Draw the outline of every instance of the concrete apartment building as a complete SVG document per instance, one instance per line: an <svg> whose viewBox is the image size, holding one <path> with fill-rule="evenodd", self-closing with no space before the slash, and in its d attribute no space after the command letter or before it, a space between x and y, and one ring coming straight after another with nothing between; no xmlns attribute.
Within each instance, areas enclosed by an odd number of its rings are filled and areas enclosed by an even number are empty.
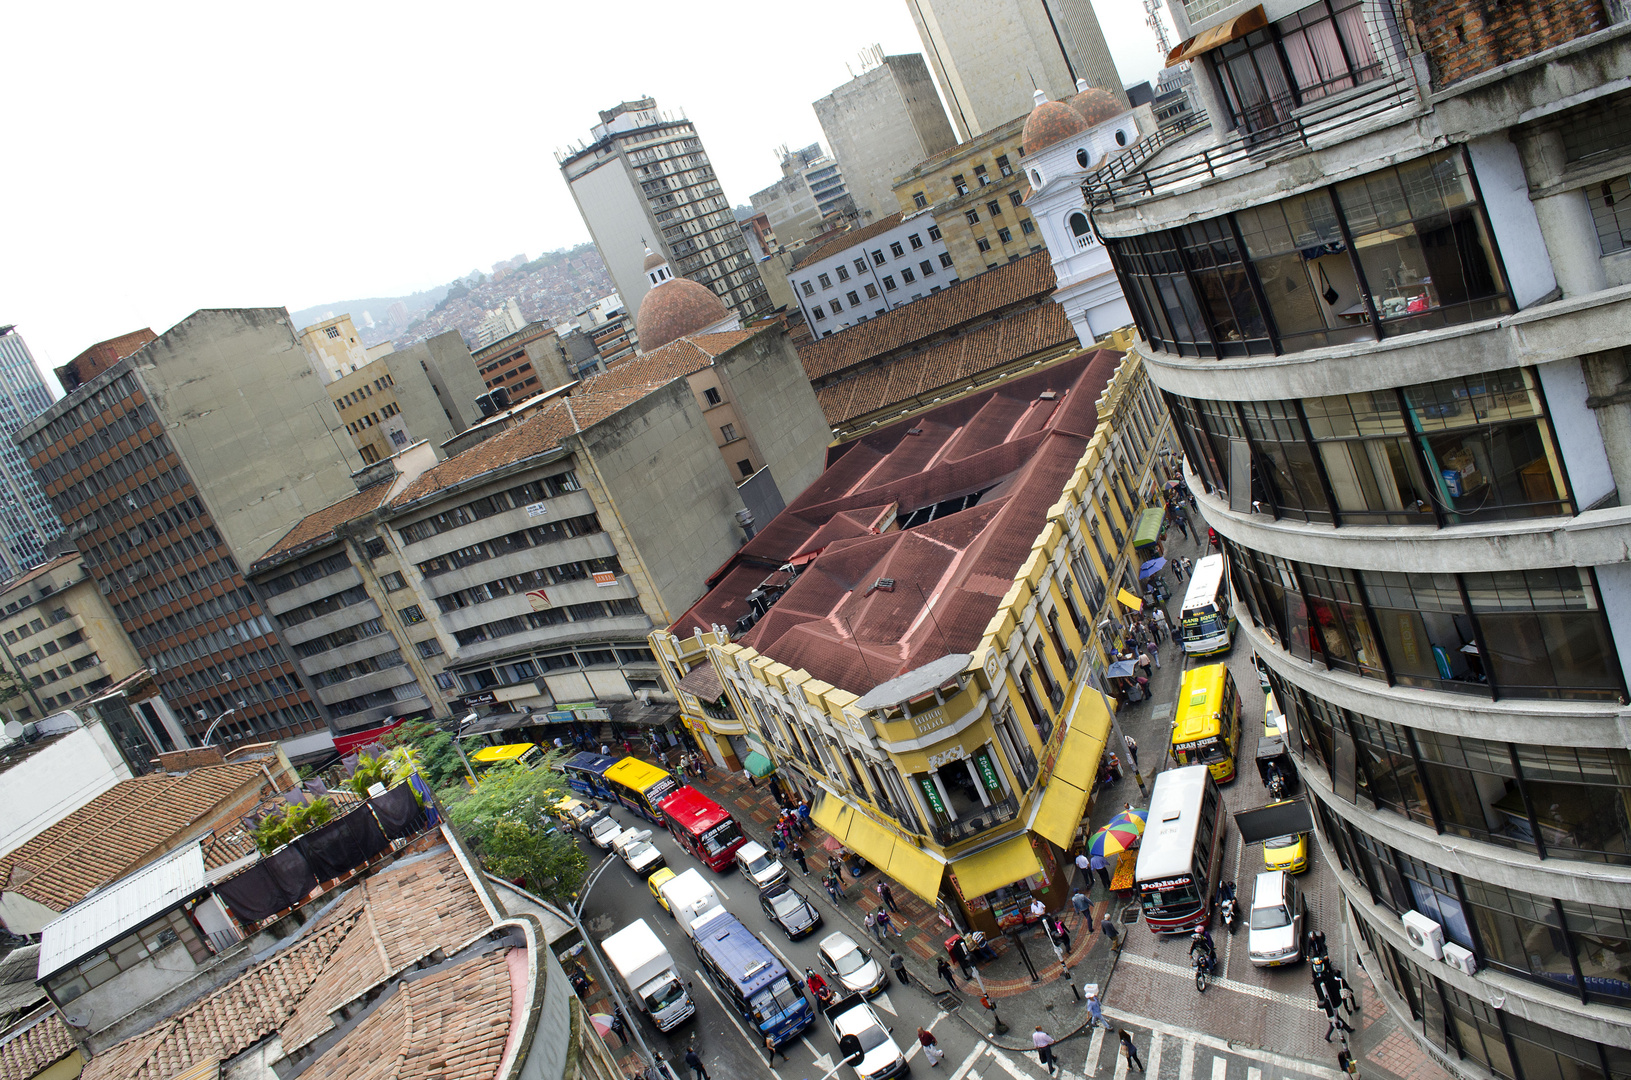
<svg viewBox="0 0 1631 1080"><path fill-rule="evenodd" d="M531 323L512 334L483 346L471 354L478 373L488 391L501 387L507 391L512 403L572 381L566 352L555 329L541 323Z"/></svg>
<svg viewBox="0 0 1631 1080"><path fill-rule="evenodd" d="M190 739L224 716L220 735L229 742L270 736L287 739L327 729L242 573L297 521L355 490L349 477L363 465L282 309L202 310L82 384L18 432L18 442L96 582L171 706L184 715Z"/></svg>
<svg viewBox="0 0 1631 1080"><path fill-rule="evenodd" d="M949 109L960 140L965 143L1030 112L1034 90L1043 89L1052 101L1070 97L1079 79L1113 94L1125 109L1127 103L1118 74L1090 0L907 0L907 4Z"/></svg>
<svg viewBox="0 0 1631 1080"><path fill-rule="evenodd" d="M1348 934L1396 1019L1454 1076L1523 1078L1614 1075L1631 1052L1631 886L1625 660L1631 629L1628 404L1631 346L1631 222L1625 197L1631 164L1631 26L1621 5L1447 0L1341 0L1263 5L1190 0L1169 6L1183 40L1168 62L1189 62L1206 115L1148 137L1087 183L1088 205L1139 324L1136 353L1167 398L1204 517L1224 540L1244 643L1266 664L1314 810L1320 850L1336 871Z"/></svg>
<svg viewBox="0 0 1631 1080"><path fill-rule="evenodd" d="M922 212L906 217L896 211L859 230L846 231L821 244L808 245L797 253L790 278L797 304L816 338L824 337L941 290L959 280L932 214Z"/></svg>
<svg viewBox="0 0 1631 1080"><path fill-rule="evenodd" d="M683 275L708 287L746 323L770 309L756 266L694 126L689 120L660 112L653 98L642 98L601 111L588 143L557 155L558 164L621 297L630 310L638 311L648 289L641 253L647 246L660 253Z"/></svg>
<svg viewBox="0 0 1631 1080"><path fill-rule="evenodd" d="M945 115L929 69L921 53L878 57L862 73L812 104L827 143L842 170L846 187L858 210L875 219L894 213L898 205L892 189L894 180L920 162L953 147L959 141Z"/></svg>
<svg viewBox="0 0 1631 1080"><path fill-rule="evenodd" d="M1171 436L1158 396L1135 360L1099 349L1082 352L865 435L722 569L710 594L652 640L687 723L705 747L769 756L783 781L813 799L812 817L843 844L960 923L989 933L1037 897L1054 910L1067 901L1073 869L1066 854L1083 837L1096 767L1114 721L1095 688L1125 624L1115 591L1136 586L1140 559L1130 544L1141 513L1161 504L1162 458Z"/></svg>
<svg viewBox="0 0 1631 1080"><path fill-rule="evenodd" d="M782 178L766 188L751 195L750 202L754 210L764 216L779 243L790 245L813 238L832 228L835 221L854 219L857 215L855 205L848 195L839 162L821 151L818 143L797 151L779 150Z"/></svg>
<svg viewBox="0 0 1631 1080"><path fill-rule="evenodd" d="M60 539L64 529L11 436L50 405L52 398L24 340L11 325L0 327L0 573L10 579L48 560L51 545Z"/></svg>

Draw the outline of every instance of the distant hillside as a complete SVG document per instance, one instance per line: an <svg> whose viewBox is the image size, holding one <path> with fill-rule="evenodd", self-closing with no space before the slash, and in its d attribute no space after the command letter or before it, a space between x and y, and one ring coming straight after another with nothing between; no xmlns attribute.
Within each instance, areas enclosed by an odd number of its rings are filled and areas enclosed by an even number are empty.
<svg viewBox="0 0 1631 1080"><path fill-rule="evenodd" d="M393 303L401 300L411 313L418 313L433 307L448 293L449 285L443 285L406 296L369 298L316 305L290 314L296 331L331 317L330 312L335 316L350 314L355 321L360 321L364 311L368 311L377 322L383 322L386 312Z"/></svg>

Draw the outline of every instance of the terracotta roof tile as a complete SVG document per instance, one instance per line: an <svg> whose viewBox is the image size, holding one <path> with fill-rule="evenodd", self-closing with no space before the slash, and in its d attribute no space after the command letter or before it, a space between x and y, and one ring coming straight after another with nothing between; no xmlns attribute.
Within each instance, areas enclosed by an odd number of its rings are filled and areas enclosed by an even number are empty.
<svg viewBox="0 0 1631 1080"><path fill-rule="evenodd" d="M71 1053L76 1048L67 1027L55 1011L51 1011L28 1027L0 1043L0 1080L28 1080Z"/></svg>
<svg viewBox="0 0 1631 1080"><path fill-rule="evenodd" d="M64 911L93 891L169 850L192 825L209 817L229 797L262 776L262 762L250 760L198 767L185 775L155 774L124 780L0 859L0 889L18 893L57 911Z"/></svg>
<svg viewBox="0 0 1631 1080"><path fill-rule="evenodd" d="M849 328L811 342L798 351L811 380L817 380L1017 304L1052 292L1058 283L1048 253L1044 250L1008 263Z"/></svg>
<svg viewBox="0 0 1631 1080"><path fill-rule="evenodd" d="M314 546L332 540L337 526L361 517L378 508L390 490L390 483L380 483L318 511L301 520L249 569L252 574L264 564L278 556L309 546Z"/></svg>
<svg viewBox="0 0 1631 1080"><path fill-rule="evenodd" d="M862 243L900 224L903 218L900 211L879 219L862 229L843 232L823 243L803 249L795 259L793 264L795 269L820 260L848 247Z"/></svg>

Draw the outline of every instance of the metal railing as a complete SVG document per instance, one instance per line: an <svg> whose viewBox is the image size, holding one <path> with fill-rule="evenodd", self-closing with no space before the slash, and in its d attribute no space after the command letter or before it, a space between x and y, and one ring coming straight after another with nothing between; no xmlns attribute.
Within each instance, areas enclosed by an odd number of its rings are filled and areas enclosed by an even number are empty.
<svg viewBox="0 0 1631 1080"><path fill-rule="evenodd" d="M969 838L1014 818L1017 813L1018 803L1015 797L1009 796L1001 801L973 812L949 824L931 824L931 830L937 842L944 846Z"/></svg>

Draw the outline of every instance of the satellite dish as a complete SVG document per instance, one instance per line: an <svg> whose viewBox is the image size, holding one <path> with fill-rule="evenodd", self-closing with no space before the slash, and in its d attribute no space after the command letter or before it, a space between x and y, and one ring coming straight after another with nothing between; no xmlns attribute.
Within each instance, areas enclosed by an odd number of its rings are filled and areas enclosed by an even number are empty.
<svg viewBox="0 0 1631 1080"><path fill-rule="evenodd" d="M16 720L11 720L6 723L4 729L5 735L10 739L14 741L22 740L24 733L24 725Z"/></svg>

